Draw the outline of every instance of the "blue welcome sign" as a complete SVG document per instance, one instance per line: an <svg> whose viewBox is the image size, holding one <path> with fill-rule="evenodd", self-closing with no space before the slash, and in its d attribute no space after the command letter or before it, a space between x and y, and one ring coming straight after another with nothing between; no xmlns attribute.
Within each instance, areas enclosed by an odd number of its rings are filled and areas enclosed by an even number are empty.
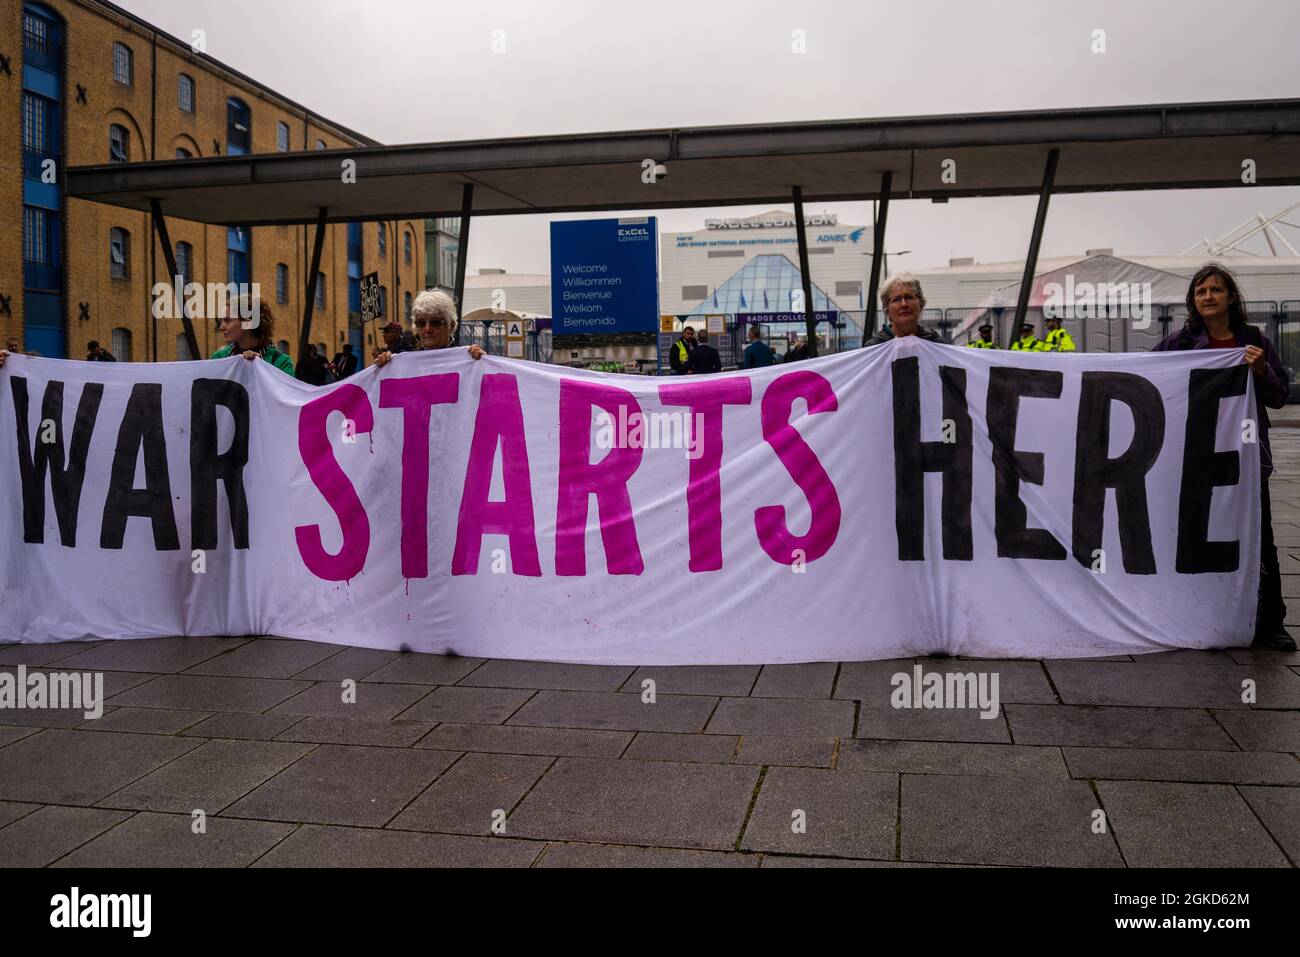
<svg viewBox="0 0 1300 957"><path fill-rule="evenodd" d="M657 258L657 217L552 222L550 230L552 315L554 334L656 332L659 320Z"/></svg>

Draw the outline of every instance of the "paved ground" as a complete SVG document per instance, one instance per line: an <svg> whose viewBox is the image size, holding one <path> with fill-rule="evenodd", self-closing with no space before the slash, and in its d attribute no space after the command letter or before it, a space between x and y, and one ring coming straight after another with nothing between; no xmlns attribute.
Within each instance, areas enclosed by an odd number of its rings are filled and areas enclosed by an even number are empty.
<svg viewBox="0 0 1300 957"><path fill-rule="evenodd" d="M793 866L833 865L1295 866L1300 860L1300 655L1240 650L1074 661L924 662L927 669L997 670L1004 710L990 721L971 711L900 711L889 707L890 676L912 661L753 667L648 668L576 666L403 654L276 639L189 638L0 647L0 669L104 670L109 706L98 721L70 712L0 710L0 864L12 866L601 865ZM1300 635L1300 427L1275 430L1274 519L1294 628ZM343 680L357 681L356 704L342 703ZM1256 681L1256 703L1241 702L1242 680ZM641 701L646 678L655 681L656 703Z"/></svg>

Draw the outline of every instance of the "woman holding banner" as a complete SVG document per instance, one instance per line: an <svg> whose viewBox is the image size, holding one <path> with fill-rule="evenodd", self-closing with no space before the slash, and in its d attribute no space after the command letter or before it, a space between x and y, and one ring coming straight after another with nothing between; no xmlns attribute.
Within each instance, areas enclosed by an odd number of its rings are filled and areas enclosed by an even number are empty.
<svg viewBox="0 0 1300 957"><path fill-rule="evenodd" d="M1258 329L1249 325L1241 294L1233 275L1220 264L1212 262L1202 267L1191 279L1186 297L1187 320L1184 327L1158 344L1153 351L1179 351L1196 349L1245 347L1244 361L1250 369L1259 414L1258 435L1262 468L1260 578L1254 646L1284 651L1296 651L1296 644L1284 626L1286 608L1281 592L1280 568L1273 536L1268 479L1273 470L1266 407L1282 409L1289 394L1289 375L1269 339ZM1218 426L1215 421L1206 421L1204 428L1214 430Z"/></svg>
<svg viewBox="0 0 1300 957"><path fill-rule="evenodd" d="M452 344L459 321L454 300L441 290L424 290L416 296L411 307L412 324L415 328L418 350L431 350L447 348ZM382 366L391 361L393 354L386 350L377 350L374 356L376 364ZM480 359L486 353L478 344L468 346L470 357Z"/></svg>
<svg viewBox="0 0 1300 957"><path fill-rule="evenodd" d="M227 343L211 355L210 359L220 359L240 354L248 361L261 357L289 376L295 376L292 359L273 345L274 317L270 309L258 299L246 297L236 302L231 302L225 316L218 318L217 327Z"/></svg>

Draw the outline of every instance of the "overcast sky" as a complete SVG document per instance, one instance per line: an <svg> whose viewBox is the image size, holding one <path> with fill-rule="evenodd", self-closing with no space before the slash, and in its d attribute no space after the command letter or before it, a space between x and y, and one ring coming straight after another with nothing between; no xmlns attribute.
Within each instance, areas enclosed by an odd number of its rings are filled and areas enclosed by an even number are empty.
<svg viewBox="0 0 1300 957"><path fill-rule="evenodd" d="M392 0L116 0L129 11L187 41L196 27L206 31L207 53L325 116L388 144L685 126L1291 97L1300 96L1300 4L1293 0L907 0L521 0L517 2ZM1085 248L1112 247L1121 255L1176 255L1203 236L1216 237L1260 211L1267 215L1300 200L1300 188L1221 189L1053 197L1041 256L1082 253ZM944 265L952 255L991 261L1024 258L1036 199L1019 198L892 202L887 249L911 253L889 265L916 269ZM501 266L518 273L548 269L547 216L489 217L474 224L468 266ZM658 211L661 232L698 229L707 215L746 215L762 208L733 207L723 210ZM809 207L838 212L842 223L869 223L870 203ZM1092 53L1094 30L1105 30L1106 53ZM791 51L795 30L803 31L806 53ZM1283 229L1293 245L1300 249L1300 230Z"/></svg>

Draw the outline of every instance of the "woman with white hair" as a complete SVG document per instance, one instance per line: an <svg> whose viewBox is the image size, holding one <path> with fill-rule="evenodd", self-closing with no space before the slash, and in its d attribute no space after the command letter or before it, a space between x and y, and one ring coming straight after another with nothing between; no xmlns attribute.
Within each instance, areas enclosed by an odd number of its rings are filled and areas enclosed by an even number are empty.
<svg viewBox="0 0 1300 957"><path fill-rule="evenodd" d="M411 307L411 317L415 332L418 350L430 350L447 348L451 345L459 321L454 300L447 294L439 290L424 290L416 296ZM375 351L375 364L382 366L391 361L393 354L387 350ZM468 346L470 357L480 359L486 353L478 344Z"/></svg>
<svg viewBox="0 0 1300 957"><path fill-rule="evenodd" d="M888 279L880 292L880 301L886 315L887 323L867 340L866 346L876 346L897 337L914 335L930 341L943 342L942 336L919 323L926 302L919 278L909 274L900 274Z"/></svg>

